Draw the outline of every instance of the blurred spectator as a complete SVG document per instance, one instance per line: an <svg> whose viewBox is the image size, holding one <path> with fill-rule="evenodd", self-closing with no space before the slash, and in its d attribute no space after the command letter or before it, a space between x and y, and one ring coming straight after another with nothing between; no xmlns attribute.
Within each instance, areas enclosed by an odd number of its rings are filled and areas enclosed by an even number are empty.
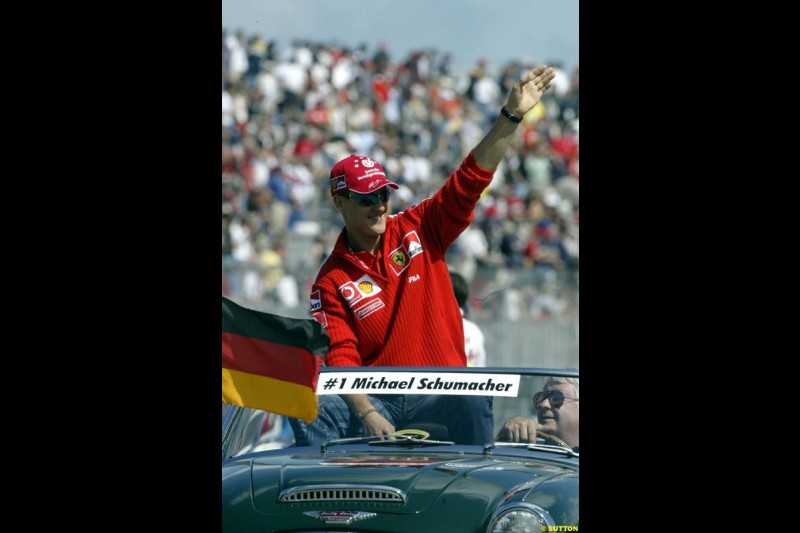
<svg viewBox="0 0 800 533"><path fill-rule="evenodd" d="M488 243L484 232L473 222L456 240L454 244L448 252L447 258L447 262L460 272L463 273L464 278L469 282L473 280L479 263L484 261L488 254Z"/></svg>
<svg viewBox="0 0 800 533"><path fill-rule="evenodd" d="M451 270L450 274L453 290L462 315L465 343L465 349L467 357L467 366L473 366L482 367L486 366L486 356L484 335L479 326L468 318L469 312L469 287L465 278L458 273Z"/></svg>

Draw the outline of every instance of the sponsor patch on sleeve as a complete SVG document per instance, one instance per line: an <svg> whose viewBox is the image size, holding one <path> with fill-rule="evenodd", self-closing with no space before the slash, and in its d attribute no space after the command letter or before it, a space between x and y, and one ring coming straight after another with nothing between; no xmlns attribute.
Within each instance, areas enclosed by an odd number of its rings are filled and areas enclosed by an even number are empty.
<svg viewBox="0 0 800 533"><path fill-rule="evenodd" d="M418 254L423 252L423 248L418 235L416 231L412 231L407 234L404 238L403 243L408 252L409 257L412 258Z"/></svg>
<svg viewBox="0 0 800 533"><path fill-rule="evenodd" d="M390 260L389 264L396 275L399 275L410 266L413 257L423 252L422 244L416 231L412 231L405 235L400 246L390 252L389 256Z"/></svg>
<svg viewBox="0 0 800 533"><path fill-rule="evenodd" d="M311 313L311 317L319 323L322 327L327 328L328 326L326 313L323 311L317 311L319 312Z"/></svg>
<svg viewBox="0 0 800 533"><path fill-rule="evenodd" d="M311 292L310 299L310 312L313 313L322 309L322 305L320 293L319 289Z"/></svg>
<svg viewBox="0 0 800 533"><path fill-rule="evenodd" d="M317 321L321 326L327 328L327 318L325 313L322 309L321 291L318 289L310 293L310 305L309 310L311 317Z"/></svg>

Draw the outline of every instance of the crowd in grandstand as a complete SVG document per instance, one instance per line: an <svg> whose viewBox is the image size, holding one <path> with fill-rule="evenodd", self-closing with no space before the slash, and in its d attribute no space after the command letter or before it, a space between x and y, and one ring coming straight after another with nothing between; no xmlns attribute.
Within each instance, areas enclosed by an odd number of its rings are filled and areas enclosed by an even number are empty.
<svg viewBox="0 0 800 533"><path fill-rule="evenodd" d="M222 30L222 293L245 305L290 316L308 317L308 289L318 266L331 248L342 227L330 202L328 174L332 165L351 153L367 155L381 162L389 178L402 186L391 196L394 213L432 195L496 119L510 84L535 65L511 58L492 73L486 61L476 57L473 67L460 75L454 72L449 54L426 48L396 59L386 45L347 47L335 44L297 40L289 44L266 40L260 35ZM566 73L555 60L536 59L558 69L554 84L537 107L528 113L493 181L476 209L474 221L448 253L447 263L470 282L472 318L537 319L577 314L579 201L578 68Z"/></svg>

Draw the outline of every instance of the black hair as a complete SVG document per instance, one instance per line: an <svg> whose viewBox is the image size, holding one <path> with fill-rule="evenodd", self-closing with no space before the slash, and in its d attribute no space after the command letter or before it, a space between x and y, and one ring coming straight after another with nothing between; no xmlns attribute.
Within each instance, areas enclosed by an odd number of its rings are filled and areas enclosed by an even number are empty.
<svg viewBox="0 0 800 533"><path fill-rule="evenodd" d="M465 278L457 272L450 271L451 282L458 305L463 309L467 309L467 302L469 295L469 287Z"/></svg>

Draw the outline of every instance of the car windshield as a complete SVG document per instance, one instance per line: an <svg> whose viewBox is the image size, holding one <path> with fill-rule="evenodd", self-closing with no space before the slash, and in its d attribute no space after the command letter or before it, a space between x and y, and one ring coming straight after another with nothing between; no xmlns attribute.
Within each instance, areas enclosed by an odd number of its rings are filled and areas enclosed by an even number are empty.
<svg viewBox="0 0 800 533"><path fill-rule="evenodd" d="M558 448L577 453L577 416L575 435L568 431L561 432L558 426L568 427L570 414L577 406L568 406L577 400L577 370L493 368L489 367L447 368L387 368L365 367L323 368L318 379L317 398L328 395L362 393L401 397L425 398L427 402L446 396L491 397L492 441L470 443L482 446L492 443L495 448L533 448L545 450ZM294 431L287 416L251 408L222 404L223 433L223 460L240 456L244 454L297 447ZM408 446L415 441L425 441L453 445L453 435L458 435L459 425L469 423L458 415L442 423L429 420L417 420L403 428L397 427L398 434L388 439L371 438L359 433L360 425L352 420L352 433L326 440L324 449L340 449L349 445L367 445L380 441L380 446L392 445L391 440L396 440L398 445Z"/></svg>

